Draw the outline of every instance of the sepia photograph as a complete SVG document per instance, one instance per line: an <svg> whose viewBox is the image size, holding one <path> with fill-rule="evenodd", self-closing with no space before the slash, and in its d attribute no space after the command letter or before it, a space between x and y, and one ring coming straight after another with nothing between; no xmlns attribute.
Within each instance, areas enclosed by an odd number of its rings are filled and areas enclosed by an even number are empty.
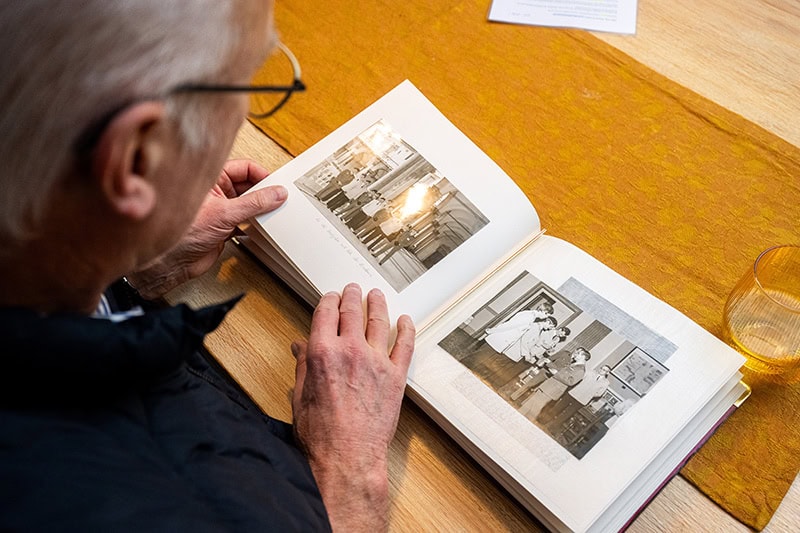
<svg viewBox="0 0 800 533"><path fill-rule="evenodd" d="M399 292L458 247L489 222L474 204L429 162L399 136L386 121L382 119L360 134L295 181L295 185L305 194L319 211L386 280L395 290Z"/></svg>
<svg viewBox="0 0 800 533"><path fill-rule="evenodd" d="M669 372L665 363L676 347L592 292L572 278L559 289L553 289L527 272L523 272L439 342L439 346L456 359L492 390L575 457L581 460L618 420L655 386Z"/></svg>

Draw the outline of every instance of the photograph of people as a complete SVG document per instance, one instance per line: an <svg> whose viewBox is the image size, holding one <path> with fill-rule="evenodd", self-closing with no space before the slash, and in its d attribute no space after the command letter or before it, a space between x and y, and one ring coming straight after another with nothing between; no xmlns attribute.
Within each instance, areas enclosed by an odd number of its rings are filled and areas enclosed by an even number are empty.
<svg viewBox="0 0 800 533"><path fill-rule="evenodd" d="M545 356L550 348L545 348L543 343L549 346L553 339L564 340L569 333L569 328L556 328L558 322L552 315L552 306L547 302L532 310L522 310L506 321L493 328L486 328L487 335L483 342L471 353L462 359L462 363L471 369L491 386L501 388L518 376L531 369L531 365L539 362L540 358Z"/></svg>
<svg viewBox="0 0 800 533"><path fill-rule="evenodd" d="M610 429L613 424L652 389L669 370L666 363L676 346L627 316L572 278L555 290L527 272L522 272L502 289L473 311L471 315L437 343L468 371L527 420L546 434L577 459L582 458ZM639 345L620 333L621 329L637 340ZM606 321L619 328L615 330Z"/></svg>
<svg viewBox="0 0 800 533"><path fill-rule="evenodd" d="M543 330L553 330L557 325L557 321L552 315L553 309L551 304L544 302L532 310L524 310L517 313L501 324L486 329L487 335L485 339L488 345L496 351L502 353L514 361L518 361L525 355L529 354L532 347L539 339Z"/></svg>

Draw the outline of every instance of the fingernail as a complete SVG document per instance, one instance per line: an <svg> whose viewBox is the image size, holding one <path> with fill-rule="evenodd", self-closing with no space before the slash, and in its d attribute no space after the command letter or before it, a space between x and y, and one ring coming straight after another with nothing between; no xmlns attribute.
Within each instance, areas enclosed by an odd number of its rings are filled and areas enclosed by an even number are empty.
<svg viewBox="0 0 800 533"><path fill-rule="evenodd" d="M274 199L277 201L281 201L285 200L288 196L288 191L285 186L279 185L275 185L272 190L273 190Z"/></svg>
<svg viewBox="0 0 800 533"><path fill-rule="evenodd" d="M290 347L292 355L295 357L297 357L299 353L299 347L296 342L292 342Z"/></svg>

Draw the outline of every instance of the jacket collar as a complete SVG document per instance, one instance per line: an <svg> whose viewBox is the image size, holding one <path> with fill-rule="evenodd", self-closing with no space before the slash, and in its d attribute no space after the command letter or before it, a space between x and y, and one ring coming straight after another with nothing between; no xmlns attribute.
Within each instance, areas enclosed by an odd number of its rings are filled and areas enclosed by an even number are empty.
<svg viewBox="0 0 800 533"><path fill-rule="evenodd" d="M201 345L206 334L214 330L241 296L229 301L195 311L184 305L157 310L119 322L73 314L57 314L44 316L34 311L18 308L0 308L0 398L51 397L57 394L63 397L85 396L100 392L122 391L138 383L146 382L174 369Z"/></svg>

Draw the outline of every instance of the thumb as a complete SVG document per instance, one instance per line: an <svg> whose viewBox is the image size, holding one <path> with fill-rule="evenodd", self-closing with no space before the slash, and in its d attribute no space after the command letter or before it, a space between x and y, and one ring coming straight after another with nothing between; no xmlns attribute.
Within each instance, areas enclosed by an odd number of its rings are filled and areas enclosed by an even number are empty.
<svg viewBox="0 0 800 533"><path fill-rule="evenodd" d="M283 185L273 185L259 189L247 194L238 197L227 199L225 219L232 228L254 216L273 211L282 205L288 196L288 191Z"/></svg>
<svg viewBox="0 0 800 533"><path fill-rule="evenodd" d="M298 364L301 357L304 361L307 347L307 342L302 340L292 341L291 348L292 355L298 360Z"/></svg>
<svg viewBox="0 0 800 533"><path fill-rule="evenodd" d="M291 351L296 360L295 378L296 380L294 390L294 400L298 400L302 392L306 373L306 361L307 343L304 341L294 341L291 345Z"/></svg>

